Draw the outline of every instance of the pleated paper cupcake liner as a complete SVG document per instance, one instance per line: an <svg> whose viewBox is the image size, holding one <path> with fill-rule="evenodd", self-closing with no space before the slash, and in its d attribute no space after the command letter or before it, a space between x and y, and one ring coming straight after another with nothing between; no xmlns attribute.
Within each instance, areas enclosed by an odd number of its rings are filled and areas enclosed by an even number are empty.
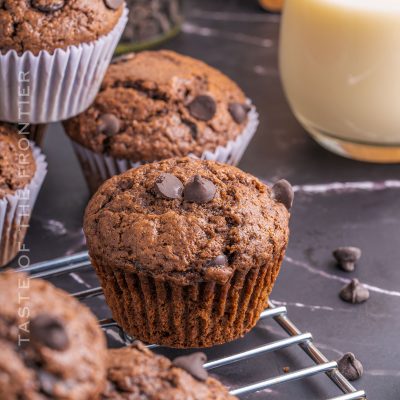
<svg viewBox="0 0 400 400"><path fill-rule="evenodd" d="M142 341L177 348L189 348L208 347L229 342L241 337L253 328L267 304L267 300L279 272L282 257L278 257L269 264L257 268L253 268L246 272L237 270L227 284L220 284L213 282L201 282L183 286L168 278L162 279L143 273L128 272L97 264L92 260L93 265L100 279L106 301L112 311L113 317L126 333Z"/></svg>
<svg viewBox="0 0 400 400"><path fill-rule="evenodd" d="M58 121L70 118L80 113L90 106L98 92L105 73L127 22L128 11L125 7L123 14L117 24L111 32L95 41L77 46L70 46L66 49L56 49L53 54L43 50L37 56L28 51L20 55L14 50L10 50L5 55L0 54L0 120L11 122L25 122L33 124L40 124ZM29 90L29 96L21 98L21 87L24 91ZM23 73L24 83L20 80ZM29 104L20 103L23 101Z"/></svg>
<svg viewBox="0 0 400 400"><path fill-rule="evenodd" d="M83 172L91 193L94 193L103 182L112 177L144 164L144 162L135 162L125 159L120 159L104 154L94 152L77 143L72 141L73 146L82 168ZM234 140L229 141L225 146L219 146L213 151L205 151L199 158L207 160L211 160L236 166L240 161L246 149L257 129L259 122L259 115L253 105L248 115L248 122L242 133ZM196 156L189 154L189 156Z"/></svg>
<svg viewBox="0 0 400 400"><path fill-rule="evenodd" d="M47 163L44 156L38 147L32 145L33 154L36 164L36 171L30 183L24 188L17 190L15 194L9 195L0 200L0 267L4 266L12 260L17 254L21 248L27 231L31 214L39 192L47 173Z"/></svg>

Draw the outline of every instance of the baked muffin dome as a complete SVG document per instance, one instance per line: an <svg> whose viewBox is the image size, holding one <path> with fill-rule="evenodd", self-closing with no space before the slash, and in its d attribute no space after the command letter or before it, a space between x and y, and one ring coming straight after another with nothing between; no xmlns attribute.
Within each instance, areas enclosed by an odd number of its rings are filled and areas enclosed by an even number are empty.
<svg viewBox="0 0 400 400"><path fill-rule="evenodd" d="M290 185L282 180L271 189L254 177L232 166L189 158L176 158L144 165L113 178L104 183L89 203L85 214L84 227L89 253L115 320L132 336L145 342L185 348L206 347L227 342L242 336L255 325L276 280L288 241L288 224L292 193Z"/></svg>
<svg viewBox="0 0 400 400"><path fill-rule="evenodd" d="M185 370L176 366L167 358L153 353L142 344L137 342L130 347L112 350L108 350L108 368L106 389L100 399L105 400L155 400L159 399L168 400L176 400L180 399L191 400L233 400L237 398L229 394L227 389L217 380L207 376L206 370L200 371L201 365L195 367L204 377L200 380ZM188 360L188 364L193 367L193 360Z"/></svg>
<svg viewBox="0 0 400 400"><path fill-rule="evenodd" d="M15 50L20 54L29 50L36 55L42 50L52 53L59 48L64 49L69 46L94 41L112 30L121 16L123 7L123 0L0 0L0 53L4 54L10 50Z"/></svg>
<svg viewBox="0 0 400 400"><path fill-rule="evenodd" d="M36 172L36 166L31 147L26 141L26 136L18 133L18 128L14 125L0 122L0 199L10 194L14 194L19 189L23 188L30 183Z"/></svg>
<svg viewBox="0 0 400 400"><path fill-rule="evenodd" d="M208 161L202 161L189 158L177 158L142 166L107 181L89 203L85 217L84 228L91 257L98 263L129 271L145 271L155 276L171 275L185 283L208 280L226 282L237 269L246 270L266 263L287 244L288 232L288 211L282 204L275 201L269 188L254 177L234 167ZM186 186L196 175L211 181L216 187L215 197L211 201L202 204L186 201L181 197L176 199L164 198L154 193L155 184L161 174L172 174ZM228 264L215 269L210 262L217 256L226 256Z"/></svg>
<svg viewBox="0 0 400 400"><path fill-rule="evenodd" d="M95 318L88 309L66 293L54 287L44 280L32 279L23 274L12 271L0 274L0 388L0 400L34 399L39 400L53 399L74 400L94 400L103 388L105 377L105 360L106 352L104 336Z"/></svg>
<svg viewBox="0 0 400 400"><path fill-rule="evenodd" d="M219 146L225 146L230 140L234 140L242 133L248 121L246 99L240 88L224 74L200 61L171 51L147 51L117 59L110 67L103 82L101 90L92 106L83 113L64 123L67 133L72 140L92 151L135 162L150 162L177 156L185 156L192 154L200 156L207 150L213 151Z"/></svg>

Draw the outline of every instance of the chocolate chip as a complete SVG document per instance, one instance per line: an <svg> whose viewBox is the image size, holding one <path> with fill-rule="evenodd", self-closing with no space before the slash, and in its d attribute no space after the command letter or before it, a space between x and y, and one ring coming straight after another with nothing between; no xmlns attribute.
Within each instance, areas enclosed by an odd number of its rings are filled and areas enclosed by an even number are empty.
<svg viewBox="0 0 400 400"><path fill-rule="evenodd" d="M346 272L350 272L354 271L355 267L355 263L360 259L361 255L361 250L356 247L339 247L333 251L333 255L337 261L339 266Z"/></svg>
<svg viewBox="0 0 400 400"><path fill-rule="evenodd" d="M32 0L31 4L33 8L45 13L51 13L59 10L64 7L65 3L65 0Z"/></svg>
<svg viewBox="0 0 400 400"><path fill-rule="evenodd" d="M167 173L162 173L156 180L153 188L155 193L160 196L167 199L177 199L182 197L183 189L183 185L181 181L175 176L171 174Z"/></svg>
<svg viewBox="0 0 400 400"><path fill-rule="evenodd" d="M206 203L210 201L215 197L216 191L216 186L211 181L204 178L199 175L195 175L186 185L184 191L184 200L191 202L202 203Z"/></svg>
<svg viewBox="0 0 400 400"><path fill-rule="evenodd" d="M214 100L211 96L205 95L198 95L190 104L189 102L188 108L191 115L198 120L207 121L213 118L216 112L216 104Z"/></svg>
<svg viewBox="0 0 400 400"><path fill-rule="evenodd" d="M225 266L228 264L228 260L226 256L223 254L222 254L207 262L207 266L213 267L214 266Z"/></svg>
<svg viewBox="0 0 400 400"><path fill-rule="evenodd" d="M235 122L239 124L243 123L246 119L247 118L247 114L250 109L246 104L236 103L230 103L228 106L228 110L232 117Z"/></svg>
<svg viewBox="0 0 400 400"><path fill-rule="evenodd" d="M340 298L345 301L351 303L356 304L364 302L369 299L369 292L367 288L358 281L358 279L353 279L350 283L343 287L339 294Z"/></svg>
<svg viewBox="0 0 400 400"><path fill-rule="evenodd" d="M52 397L54 393L54 387L58 381L56 377L53 375L41 369L38 373L38 379L40 387L40 391L46 395L50 396Z"/></svg>
<svg viewBox="0 0 400 400"><path fill-rule="evenodd" d="M338 362L338 368L341 374L346 378L351 381L359 379L363 374L363 366L360 361L356 358L354 354L349 352L349 353L344 354L342 358Z"/></svg>
<svg viewBox="0 0 400 400"><path fill-rule="evenodd" d="M287 180L283 179L281 179L273 185L272 190L273 198L277 201L281 203L289 210L291 209L293 203L294 195L293 189L291 185Z"/></svg>
<svg viewBox="0 0 400 400"><path fill-rule="evenodd" d="M98 123L98 132L103 133L108 136L110 137L118 133L121 127L121 122L114 114L108 113L104 114L99 118Z"/></svg>
<svg viewBox="0 0 400 400"><path fill-rule="evenodd" d="M109 8L115 10L119 8L123 3L123 0L104 0L105 5Z"/></svg>
<svg viewBox="0 0 400 400"><path fill-rule="evenodd" d="M69 340L66 331L65 327L62 321L55 317L45 314L40 314L31 321L30 326L30 335L32 340L53 350L62 351L66 350L69 346Z"/></svg>
<svg viewBox="0 0 400 400"><path fill-rule="evenodd" d="M201 352L197 352L190 355L178 357L173 360L172 363L175 367L178 367L183 369L190 374L195 378L201 381L206 381L208 377L208 373L203 366L207 359L206 355Z"/></svg>

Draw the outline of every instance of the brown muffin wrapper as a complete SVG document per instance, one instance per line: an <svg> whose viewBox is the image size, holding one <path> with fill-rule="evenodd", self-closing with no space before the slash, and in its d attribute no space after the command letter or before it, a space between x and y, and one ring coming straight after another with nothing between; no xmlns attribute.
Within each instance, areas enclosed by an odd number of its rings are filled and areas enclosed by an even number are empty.
<svg viewBox="0 0 400 400"><path fill-rule="evenodd" d="M283 255L274 258L270 263L258 268L253 268L248 271L236 271L229 282L222 284L211 282L201 282L183 286L165 276L164 279L140 272L128 272L99 265L92 261L101 282L106 300L116 321L127 334L142 341L177 348L186 348L209 347L231 341L241 337L253 328L267 304L268 297L278 275Z"/></svg>

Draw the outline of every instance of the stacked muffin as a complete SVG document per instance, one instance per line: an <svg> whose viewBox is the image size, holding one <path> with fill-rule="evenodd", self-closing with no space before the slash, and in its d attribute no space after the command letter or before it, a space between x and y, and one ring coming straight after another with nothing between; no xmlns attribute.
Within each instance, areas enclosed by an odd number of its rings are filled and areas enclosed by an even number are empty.
<svg viewBox="0 0 400 400"><path fill-rule="evenodd" d="M191 155L201 158L233 164L237 164L256 130L258 119L255 109L239 87L224 74L198 60L169 51L149 51L119 58L110 66L99 93L91 107L78 116L64 123L67 134L71 138L91 190L95 191L103 181L115 175L142 164L174 157Z"/></svg>
<svg viewBox="0 0 400 400"><path fill-rule="evenodd" d="M0 120L13 122L44 123L62 120L77 114L89 106L95 96L127 20L127 13L124 9L123 0L95 0L91 1L71 0L39 0L25 1L3 0L0 4Z"/></svg>

